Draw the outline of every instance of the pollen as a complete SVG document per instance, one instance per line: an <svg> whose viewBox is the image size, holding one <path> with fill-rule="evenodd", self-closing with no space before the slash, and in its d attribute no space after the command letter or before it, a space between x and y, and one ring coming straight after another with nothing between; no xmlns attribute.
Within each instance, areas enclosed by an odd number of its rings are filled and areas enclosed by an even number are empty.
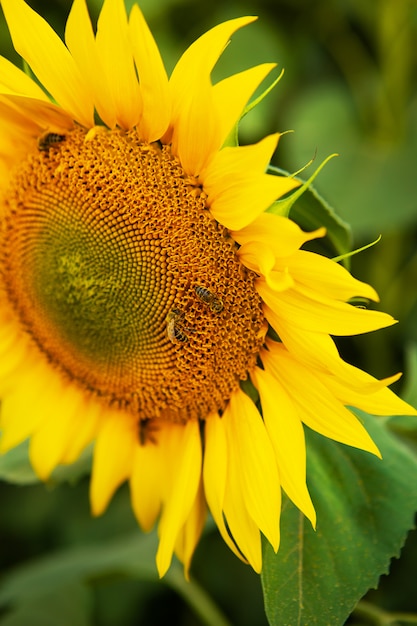
<svg viewBox="0 0 417 626"><path fill-rule="evenodd" d="M187 175L167 145L141 143L136 131L106 130L93 133L77 128L64 135L44 135L14 173L7 197L7 211L1 227L1 267L6 293L21 328L41 356L62 375L99 402L132 413L142 425L155 418L183 422L223 411L230 397L255 366L263 340L264 319L260 298L255 289L256 275L241 264L237 254L237 246L227 230L210 213L210 199L197 179Z"/></svg>

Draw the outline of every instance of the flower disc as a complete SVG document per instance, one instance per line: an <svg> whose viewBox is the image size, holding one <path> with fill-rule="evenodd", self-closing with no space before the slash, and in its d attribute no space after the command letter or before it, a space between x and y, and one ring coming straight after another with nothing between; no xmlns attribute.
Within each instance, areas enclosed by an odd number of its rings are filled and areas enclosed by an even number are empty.
<svg viewBox="0 0 417 626"><path fill-rule="evenodd" d="M186 175L167 145L141 143L135 130L126 132L97 128L89 132L77 128L64 136L46 135L16 171L8 198L8 210L3 229L3 267L6 291L23 327L40 351L57 370L104 403L128 410L143 420L158 417L177 421L200 418L224 409L233 391L254 367L263 338L264 323L260 298L254 287L255 274L243 266L236 255L237 247L225 228L214 220L207 206L207 197L197 180Z"/></svg>

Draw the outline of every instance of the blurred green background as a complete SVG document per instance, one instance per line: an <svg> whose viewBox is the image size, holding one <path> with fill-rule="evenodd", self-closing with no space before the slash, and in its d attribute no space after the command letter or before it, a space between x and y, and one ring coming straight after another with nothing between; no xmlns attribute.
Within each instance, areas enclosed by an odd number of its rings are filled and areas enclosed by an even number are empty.
<svg viewBox="0 0 417 626"><path fill-rule="evenodd" d="M379 244L352 258L352 273L374 285L381 296L381 308L401 320L399 325L375 334L339 343L347 359L380 378L405 369L409 391L417 381L414 344L417 339L417 174L417 49L417 1L411 0L233 0L227 3L222 0L147 0L140 3L170 71L183 50L204 31L227 18L257 14L260 20L236 34L214 73L216 79L261 62L277 61L286 73L275 91L242 122L241 143L257 141L269 132L295 130L282 138L273 164L294 173L314 158L306 177L330 153L341 155L328 164L315 183L321 194L352 227L353 247L359 247L383 235ZM88 505L88 480L83 476L73 484L17 486L0 483L0 528L2 580L0 624L4 626L163 625L199 626L205 622L188 604L194 601L204 605L200 587L192 585L184 592L180 573L168 583L134 573L119 564L87 569L95 549L104 554L127 536L142 539L130 510L127 489L121 489L103 518L91 520ZM213 527L209 527L193 561L192 575L231 623L240 626L262 626L265 622L259 578L228 551ZM412 533L400 560L393 562L391 575L383 578L379 590L369 594L368 600L390 611L417 613L417 539ZM28 2L62 34L71 2L67 0L32 0ZM42 565L50 575L49 614L42 612L33 582L39 575L39 559L51 559ZM3 18L0 13L0 54L17 62ZM14 567L35 563L26 583L10 578ZM54 568L72 570L67 586L60 590L54 584ZM359 612L350 618L349 625L372 623ZM98 16L101 0L88 0L93 20ZM19 606L18 611L8 611L8 606ZM143 539L154 545L154 537ZM73 564L77 550L78 568ZM401 393L403 382L395 389Z"/></svg>

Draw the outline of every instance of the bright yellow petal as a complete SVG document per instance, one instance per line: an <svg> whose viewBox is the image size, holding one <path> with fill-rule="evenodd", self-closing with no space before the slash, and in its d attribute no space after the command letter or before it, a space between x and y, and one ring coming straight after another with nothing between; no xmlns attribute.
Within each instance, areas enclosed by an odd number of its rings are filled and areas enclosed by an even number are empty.
<svg viewBox="0 0 417 626"><path fill-rule="evenodd" d="M140 89L143 105L143 116L138 125L138 131L141 138L147 142L152 142L160 139L166 131L169 125L171 114L171 102L167 75L158 47L138 5L135 4L132 9L129 22L131 41L135 63L139 77Z"/></svg>
<svg viewBox="0 0 417 626"><path fill-rule="evenodd" d="M216 107L220 114L219 122L221 127L220 138L220 145L222 145L233 128L239 120L248 101L256 89L265 78L277 65L273 63L266 63L233 75L217 83L213 88L213 99Z"/></svg>
<svg viewBox="0 0 417 626"><path fill-rule="evenodd" d="M226 147L219 151L211 160L209 164L202 174L201 179L204 185L211 189L222 188L222 186L230 184L230 179L239 174L250 172L255 172L264 173L277 146L280 135L277 133L268 136L255 144L244 146Z"/></svg>
<svg viewBox="0 0 417 626"><path fill-rule="evenodd" d="M299 419L309 427L323 435L340 442L372 453L380 457L378 449L361 423L329 390L316 373L295 360L286 350L282 344L275 344L274 347L271 342L269 351L264 353L262 358L265 367L282 385L292 399L299 415Z"/></svg>
<svg viewBox="0 0 417 626"><path fill-rule="evenodd" d="M184 570L185 578L189 581L189 571L191 560L198 542L201 536L206 518L207 510L205 503L204 492L201 481L194 504L178 537L175 547L175 553L180 560L184 565Z"/></svg>
<svg viewBox="0 0 417 626"><path fill-rule="evenodd" d="M205 442L203 474L205 495L211 513L225 542L234 553L241 559L247 561L237 549L235 544L232 540L224 522L223 511L227 477L228 465L228 453L226 435L223 419L216 415L211 415L205 422Z"/></svg>
<svg viewBox="0 0 417 626"><path fill-rule="evenodd" d="M48 416L48 419L44 421L38 430L31 436L29 447L29 457L31 463L39 477L43 480L47 480L54 469L62 460L73 430L82 418L79 414L79 409L82 403L82 397L80 393L71 386L66 386L60 397L56 396L51 398L51 403L55 408L54 414Z"/></svg>
<svg viewBox="0 0 417 626"><path fill-rule="evenodd" d="M273 446L278 466L282 488L294 503L308 518L315 528L316 514L306 484L306 451L303 427L293 403L282 385L267 371L256 368L255 383L260 394L264 423Z"/></svg>
<svg viewBox="0 0 417 626"><path fill-rule="evenodd" d="M90 491L90 498L93 515L99 515L104 511L117 488L130 476L133 462L134 447L137 439L137 435L132 417L115 411L107 414L103 420L95 443Z"/></svg>
<svg viewBox="0 0 417 626"><path fill-rule="evenodd" d="M95 403L89 399L85 399L77 412L77 415L72 424L66 447L61 458L61 463L68 464L74 463L87 446L93 442L98 431L99 421L101 417L102 407L97 403Z"/></svg>
<svg viewBox="0 0 417 626"><path fill-rule="evenodd" d="M68 50L57 35L45 20L34 11L22 0L2 0L2 5L16 51L25 59L46 89L59 104L79 122L87 127L93 124L93 104L86 84Z"/></svg>
<svg viewBox="0 0 417 626"><path fill-rule="evenodd" d="M247 17L228 21L217 26L203 35L187 49L175 67L170 79L169 84L172 102L172 149L174 154L178 156L185 171L189 174L197 176L201 174L211 158L220 148L224 140L224 131L220 106L215 99L210 74L231 35L238 29L256 19L251 17Z"/></svg>
<svg viewBox="0 0 417 626"><path fill-rule="evenodd" d="M338 336L355 335L368 332L392 325L396 322L392 317L385 313L358 308L346 303L331 299L311 290L301 287L290 289L280 293L272 290L263 279L258 279L256 287L261 297L266 304L265 314L269 322L274 328L279 325L287 325L302 328L308 331L319 332Z"/></svg>
<svg viewBox="0 0 417 626"><path fill-rule="evenodd" d="M253 242L258 242L264 247L271 249L277 259L287 257L293 254L306 242L326 235L324 227L311 232L305 232L300 229L298 225L290 219L270 213L263 213L257 217L257 219L244 228L232 233L233 238L241 245Z"/></svg>
<svg viewBox="0 0 417 626"><path fill-rule="evenodd" d="M169 83L173 105L173 119L175 123L178 116L184 108L184 103L190 98L190 94L194 89L196 77L202 76L208 80L213 68L224 49L228 41L233 33L256 19L255 17L244 17L227 21L216 26L208 31L195 41L183 54L173 70Z"/></svg>
<svg viewBox="0 0 417 626"><path fill-rule="evenodd" d="M241 172L222 186L204 183L204 190L209 194L210 210L217 221L234 231L242 229L259 217L276 199L298 186L298 182L288 177L249 172Z"/></svg>
<svg viewBox="0 0 417 626"><path fill-rule="evenodd" d="M0 95L0 102L16 112L25 125L34 124L40 128L46 129L52 132L64 132L71 129L74 125L73 121L71 116L60 108L52 103L26 97L9 94L7 95Z"/></svg>
<svg viewBox="0 0 417 626"><path fill-rule="evenodd" d="M5 97L0 95L0 116L2 124L2 128L0 138L0 144L1 150L8 154L11 163L14 161L12 154L19 152L20 144L23 143L27 151L27 147L33 140L37 136L41 134L41 130L40 126L24 115L16 107L13 102L8 101L7 96Z"/></svg>
<svg viewBox="0 0 417 626"><path fill-rule="evenodd" d="M9 392L10 382L9 377L14 378L15 371L21 364L28 360L26 357L28 350L27 344L12 335L11 337L6 337L2 336L0 339L0 393L3 395L6 391Z"/></svg>
<svg viewBox="0 0 417 626"><path fill-rule="evenodd" d="M242 263L247 267L265 278L266 284L274 291L283 291L294 286L294 280L286 267L281 272L274 269L276 265L276 259L271 249L267 247L263 247L257 242L250 242L242 245L239 249L237 253Z"/></svg>
<svg viewBox="0 0 417 626"><path fill-rule="evenodd" d="M172 473L171 479L167 485L167 491L158 530L160 541L157 553L156 560L158 571L161 577L165 574L170 565L174 549L180 532L194 504L200 482L202 455L199 426L197 421L189 421L185 426L173 424L165 426L160 440L163 446L164 456L163 456L167 474Z"/></svg>
<svg viewBox="0 0 417 626"><path fill-rule="evenodd" d="M149 442L144 445L136 444L135 449L132 470L130 481L130 487L132 506L136 517L143 529L147 532L151 530L161 510L162 499L162 495L164 491L164 474L161 469L164 462L158 440L158 434L155 434L155 443Z"/></svg>
<svg viewBox="0 0 417 626"><path fill-rule="evenodd" d="M93 29L85 0L74 0L69 15L66 26L65 35L66 44L78 68L84 75L96 109L101 119L108 127L113 128L116 123L111 86L108 82L97 51Z"/></svg>
<svg viewBox="0 0 417 626"><path fill-rule="evenodd" d="M3 435L1 441L1 452L5 452L23 441L37 430L42 423L56 417L56 408L54 402L62 394L62 390L55 376L51 375L50 368L40 360L30 363L31 367L25 368L17 373L19 384L4 394L1 409ZM18 360L22 361L22 354L19 349L10 352L11 356L18 355Z"/></svg>
<svg viewBox="0 0 417 626"><path fill-rule="evenodd" d="M299 251L288 260L289 270L296 281L305 286L315 290L330 298L334 298L343 301L359 296L372 300L379 301L378 295L371 286L354 278L346 269L337 263L327 258L317 254L305 251Z"/></svg>
<svg viewBox="0 0 417 626"><path fill-rule="evenodd" d="M0 56L0 93L5 94L11 93L9 94L21 95L41 99L39 100L49 101L49 99L40 87L24 72L18 68L10 61Z"/></svg>
<svg viewBox="0 0 417 626"><path fill-rule="evenodd" d="M113 104L114 116L117 123L124 129L129 129L135 126L141 118L142 108L142 102L131 48L129 32L125 6L123 0L105 0L98 21L96 39L97 51L108 85L111 86L112 102L108 106L107 111Z"/></svg>
<svg viewBox="0 0 417 626"><path fill-rule="evenodd" d="M323 374L320 377L322 381L328 388L343 404L359 408L369 413L377 415L417 415L416 409L396 396L386 385L391 384L399 375L383 381L375 381L375 385L385 386L370 393L365 387L361 392L350 387L349 380L341 380L331 376Z"/></svg>
<svg viewBox="0 0 417 626"><path fill-rule="evenodd" d="M263 421L259 412L252 400L243 391L233 394L223 416L232 463L236 464L236 470L241 483L241 492L247 511L257 526L267 538L276 552L279 544L279 523L281 504L281 494L279 477L274 452Z"/></svg>
<svg viewBox="0 0 417 626"><path fill-rule="evenodd" d="M365 394L372 394L398 380L399 375L380 381L361 370L342 360L332 338L324 333L317 333L291 327L287 324L280 325L278 318L264 307L267 317L273 319L277 325L275 329L284 345L293 356L305 365L330 373L332 377L342 381L352 390Z"/></svg>
<svg viewBox="0 0 417 626"><path fill-rule="evenodd" d="M230 459L224 503L224 512L228 526L235 542L245 558L256 572L260 573L262 566L262 556L261 535L258 527L249 513L246 507L242 491L242 483L239 474L239 470L231 454Z"/></svg>
<svg viewBox="0 0 417 626"><path fill-rule="evenodd" d="M219 114L212 97L212 87L208 78L203 75L195 75L193 89L189 89L189 97L184 103L175 123L172 136L172 152L179 158L182 168L190 175L198 176L205 167L212 156L221 147L221 140L219 120Z"/></svg>

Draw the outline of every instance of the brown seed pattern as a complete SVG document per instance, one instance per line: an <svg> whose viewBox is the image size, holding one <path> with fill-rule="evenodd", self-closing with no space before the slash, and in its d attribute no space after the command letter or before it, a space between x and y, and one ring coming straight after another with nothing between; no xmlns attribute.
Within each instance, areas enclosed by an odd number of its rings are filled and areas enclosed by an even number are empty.
<svg viewBox="0 0 417 626"><path fill-rule="evenodd" d="M104 131L85 141L85 131L77 129L67 134L56 150L38 151L37 144L13 177L2 227L1 272L9 301L21 323L42 355L62 374L108 406L116 406L136 415L141 420L157 418L179 421L204 418L211 413L224 409L231 394L254 366L261 343L264 321L261 302L254 285L255 275L240 263L235 242L210 213L208 197L195 178L187 176L168 146L142 144L135 131ZM181 312L181 329L188 341L172 341L167 332L167 319L173 309ZM223 306L212 309L196 295L195 285L204 285Z"/></svg>

